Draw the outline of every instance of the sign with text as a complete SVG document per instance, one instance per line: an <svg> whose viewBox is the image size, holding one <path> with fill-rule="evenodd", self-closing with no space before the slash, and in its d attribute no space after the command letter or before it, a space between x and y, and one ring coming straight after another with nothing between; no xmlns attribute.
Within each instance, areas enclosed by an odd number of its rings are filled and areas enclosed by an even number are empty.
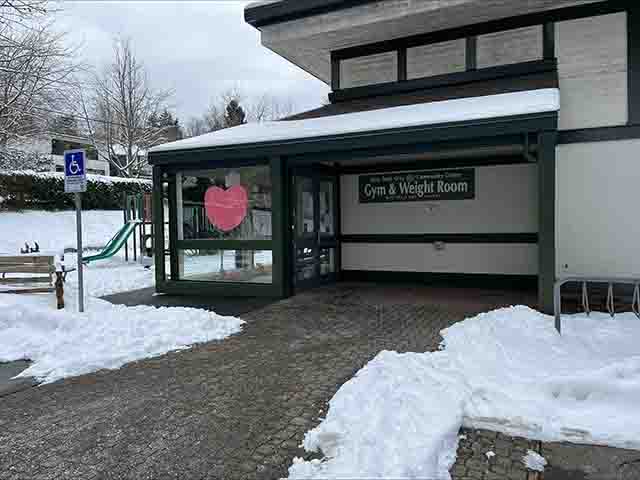
<svg viewBox="0 0 640 480"><path fill-rule="evenodd" d="M86 155L84 150L69 150L64 152L65 171L65 193L81 193L86 191L87 185L85 167L85 161Z"/></svg>
<svg viewBox="0 0 640 480"><path fill-rule="evenodd" d="M388 173L364 175L359 176L359 203L365 203L409 202L414 201L454 200L475 199L475 169L448 169L446 170L433 170L398 173Z"/></svg>

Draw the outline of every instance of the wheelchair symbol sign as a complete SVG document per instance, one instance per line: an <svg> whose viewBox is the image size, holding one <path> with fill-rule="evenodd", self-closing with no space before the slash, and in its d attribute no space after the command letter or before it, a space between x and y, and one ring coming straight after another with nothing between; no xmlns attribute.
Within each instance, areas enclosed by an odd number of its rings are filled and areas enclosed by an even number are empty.
<svg viewBox="0 0 640 480"><path fill-rule="evenodd" d="M65 164L65 176L79 176L84 175L84 151L69 151L64 154Z"/></svg>
<svg viewBox="0 0 640 480"><path fill-rule="evenodd" d="M65 191L69 193L78 193L86 191L85 157L85 150L70 150L64 152L64 159L65 187Z"/></svg>

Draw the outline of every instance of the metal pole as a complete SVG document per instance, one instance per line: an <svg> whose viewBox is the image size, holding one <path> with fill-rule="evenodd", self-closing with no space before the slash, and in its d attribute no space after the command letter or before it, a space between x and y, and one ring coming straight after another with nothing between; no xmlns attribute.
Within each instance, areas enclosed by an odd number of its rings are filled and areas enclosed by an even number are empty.
<svg viewBox="0 0 640 480"><path fill-rule="evenodd" d="M561 318L562 313L561 310L561 288L562 284L561 282L557 282L554 287L554 306L555 326L556 330L561 334L562 329Z"/></svg>
<svg viewBox="0 0 640 480"><path fill-rule="evenodd" d="M83 255L82 234L81 193L75 193L76 214L77 230L77 260L78 282L78 308L79 312L84 312L83 270Z"/></svg>

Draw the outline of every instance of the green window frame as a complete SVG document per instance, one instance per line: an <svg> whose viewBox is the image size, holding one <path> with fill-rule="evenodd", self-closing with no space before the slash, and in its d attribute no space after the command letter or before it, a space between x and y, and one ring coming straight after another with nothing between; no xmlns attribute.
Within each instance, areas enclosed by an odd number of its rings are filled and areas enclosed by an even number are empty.
<svg viewBox="0 0 640 480"><path fill-rule="evenodd" d="M193 295L248 296L263 296L284 297L286 290L286 271L284 219L285 182L283 172L283 163L280 157L239 161L203 162L182 166L174 165L154 168L154 182L168 181L169 201L169 234L170 272L164 272L164 264L157 271L156 278L157 290L163 293ZM238 168L265 165L270 166L272 216L272 235L270 240L214 239L192 239L178 240L177 190L176 173L187 175L191 172L224 168ZM223 251L235 250L272 251L272 283L250 283L243 281L202 281L179 278L179 250ZM161 207L154 215L158 223L164 214ZM157 238L157 245L163 245L165 239ZM156 249L156 260L160 257L158 249Z"/></svg>

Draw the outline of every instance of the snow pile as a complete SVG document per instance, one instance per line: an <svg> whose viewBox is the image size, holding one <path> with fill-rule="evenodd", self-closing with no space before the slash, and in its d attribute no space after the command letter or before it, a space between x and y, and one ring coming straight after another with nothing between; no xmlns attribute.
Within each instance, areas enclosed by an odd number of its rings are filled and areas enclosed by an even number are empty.
<svg viewBox="0 0 640 480"><path fill-rule="evenodd" d="M303 444L307 450L316 451L320 449L330 460L326 462L304 462L297 458L290 470L291 478L443 478L455 459L458 440L457 436L462 419L464 393L457 386L462 379L451 375L446 354L440 352L430 355L411 353L400 355L394 352L383 351L360 371L355 378L344 384L331 401L327 417L319 427L307 433ZM437 394L432 402L424 395Z"/></svg>
<svg viewBox="0 0 640 480"><path fill-rule="evenodd" d="M51 295L39 295L21 296L0 294L0 362L22 359L29 359L34 362L32 366L20 374L19 378L33 376L47 383L66 377L88 373L101 369L116 369L129 362L185 348L192 344L223 339L240 331L244 322L238 318L221 316L204 310L184 308L125 307L94 299L88 299L87 311L82 314L72 310L75 301L67 297L67 309L59 311L54 309L55 298Z"/></svg>
<svg viewBox="0 0 640 480"><path fill-rule="evenodd" d="M131 259L127 262L123 259L125 254L121 253L109 259L93 262L84 266L84 278L85 292L92 297L100 297L122 292L153 287L155 283L155 272L154 267L146 268ZM77 271L68 272L64 291L75 292L78 284ZM76 254L65 254L65 263L68 268L76 268Z"/></svg>
<svg viewBox="0 0 640 480"><path fill-rule="evenodd" d="M528 470L540 472L544 472L545 468L547 465L547 460L542 456L536 452L528 450L527 454L522 459L523 463Z"/></svg>
<svg viewBox="0 0 640 480"><path fill-rule="evenodd" d="M289 471L291 478L419 478L450 479L448 471L455 458L460 426L485 428L544 441L567 441L609 445L640 450L640 321L632 314L619 314L614 319L604 314L570 316L564 319L562 337L555 331L552 318L525 307L512 307L480 315L443 330L443 350L432 353L410 353L382 352L339 390L331 401L327 417L319 426L306 434L303 446L310 451L321 451L326 457L324 461L306 462L297 458Z"/></svg>

